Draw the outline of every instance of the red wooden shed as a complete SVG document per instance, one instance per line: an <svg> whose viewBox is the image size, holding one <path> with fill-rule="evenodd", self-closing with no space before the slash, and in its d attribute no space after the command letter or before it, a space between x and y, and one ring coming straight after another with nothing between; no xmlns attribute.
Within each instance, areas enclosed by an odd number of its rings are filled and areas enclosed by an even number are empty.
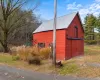
<svg viewBox="0 0 100 80"><path fill-rule="evenodd" d="M81 20L78 12L76 12L60 17L57 18L57 26L56 30L57 28L56 35L56 54L57 60L64 60L69 59L76 56L83 55L84 53L84 30L82 26ZM52 45L53 37L53 19L51 20L49 20L42 23L33 33L33 44L37 44L42 47L46 47L50 46L51 43Z"/></svg>

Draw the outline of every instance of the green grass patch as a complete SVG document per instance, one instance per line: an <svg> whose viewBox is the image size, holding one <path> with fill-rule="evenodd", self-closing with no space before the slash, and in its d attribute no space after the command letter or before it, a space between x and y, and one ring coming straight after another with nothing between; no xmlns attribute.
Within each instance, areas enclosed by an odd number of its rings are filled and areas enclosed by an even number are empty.
<svg viewBox="0 0 100 80"><path fill-rule="evenodd" d="M2 54L1 52L0 57L0 62L3 63L12 63L13 62L12 58L13 57L7 54Z"/></svg>
<svg viewBox="0 0 100 80"><path fill-rule="evenodd" d="M15 67L18 63L19 65L19 62L22 62L20 61L19 60L18 62L16 57L11 57L13 56L8 54L2 53L0 53L0 63L11 65L15 65ZM22 63L20 63L21 66Z"/></svg>
<svg viewBox="0 0 100 80"><path fill-rule="evenodd" d="M76 74L79 70L78 65L77 65L73 63L74 64L64 64L64 66L58 70L59 73L63 75L70 74Z"/></svg>

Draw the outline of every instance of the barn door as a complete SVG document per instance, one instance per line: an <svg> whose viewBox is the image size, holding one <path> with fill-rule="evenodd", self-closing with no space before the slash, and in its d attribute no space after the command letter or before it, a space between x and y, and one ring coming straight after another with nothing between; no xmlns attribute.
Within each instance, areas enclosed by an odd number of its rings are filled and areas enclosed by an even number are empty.
<svg viewBox="0 0 100 80"><path fill-rule="evenodd" d="M72 52L71 50L72 57L74 57L78 55L78 41L76 40L72 40L72 46L71 44L72 48L71 46Z"/></svg>
<svg viewBox="0 0 100 80"><path fill-rule="evenodd" d="M84 44L83 40L81 40L77 43L79 44L78 47L79 45L78 49L78 53L79 55L83 55L84 49Z"/></svg>
<svg viewBox="0 0 100 80"><path fill-rule="evenodd" d="M81 46L83 45L79 45L82 43L79 44L79 41L77 40L68 40L67 43L68 41L67 46L67 56L66 54L67 58L67 59L80 55Z"/></svg>
<svg viewBox="0 0 100 80"><path fill-rule="evenodd" d="M65 45L67 45L66 50L67 51L66 55L67 59L70 59L72 56L72 45L71 47L72 43L72 40L67 40L67 44Z"/></svg>

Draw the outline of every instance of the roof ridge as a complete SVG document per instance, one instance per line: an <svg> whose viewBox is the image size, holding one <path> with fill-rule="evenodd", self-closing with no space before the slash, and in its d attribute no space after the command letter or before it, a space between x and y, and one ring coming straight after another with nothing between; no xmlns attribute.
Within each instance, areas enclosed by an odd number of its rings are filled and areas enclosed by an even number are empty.
<svg viewBox="0 0 100 80"><path fill-rule="evenodd" d="M69 13L62 16L57 17L57 19L62 17L70 15L76 13L77 14L79 12L71 12L73 13ZM46 22L54 20L52 19L48 20L43 21L43 23Z"/></svg>

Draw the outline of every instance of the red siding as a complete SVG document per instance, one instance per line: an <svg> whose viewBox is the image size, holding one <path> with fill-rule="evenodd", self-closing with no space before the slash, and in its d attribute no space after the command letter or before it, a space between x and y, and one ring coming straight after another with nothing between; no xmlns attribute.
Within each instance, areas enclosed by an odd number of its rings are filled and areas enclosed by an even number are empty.
<svg viewBox="0 0 100 80"><path fill-rule="evenodd" d="M75 56L79 55L83 55L84 53L84 40L71 40L67 39L67 34L68 36L68 37L75 38L75 28L73 27L77 26L78 28L78 38L84 38L84 32L79 18L78 13L73 20L72 22L67 29L61 30L57 30L56 35L57 33L56 42L56 54L57 60L62 60L69 59ZM53 31L48 31L44 32L41 32L33 34L33 39L34 37L33 43L37 44L38 43L45 43L47 47L48 45L49 47L50 42L51 44L53 40Z"/></svg>
<svg viewBox="0 0 100 80"><path fill-rule="evenodd" d="M57 38L56 45L56 55L58 60L64 60L65 58L65 36L66 30L57 30L56 34L57 34L56 40ZM36 33L33 35L34 39L33 43L35 40L36 45L38 43L42 43L41 42L46 44L46 46L49 46L50 42L51 44L53 40L53 32L51 31L46 31L48 32L44 32Z"/></svg>
<svg viewBox="0 0 100 80"><path fill-rule="evenodd" d="M70 40L66 39L66 59L68 59L79 55L83 55L84 53L84 40ZM79 18L78 14L77 14L70 25L67 29L66 31L66 35L68 35L68 37L73 38L75 38L75 28L73 27L77 26L78 28L78 38L84 38L84 32Z"/></svg>

